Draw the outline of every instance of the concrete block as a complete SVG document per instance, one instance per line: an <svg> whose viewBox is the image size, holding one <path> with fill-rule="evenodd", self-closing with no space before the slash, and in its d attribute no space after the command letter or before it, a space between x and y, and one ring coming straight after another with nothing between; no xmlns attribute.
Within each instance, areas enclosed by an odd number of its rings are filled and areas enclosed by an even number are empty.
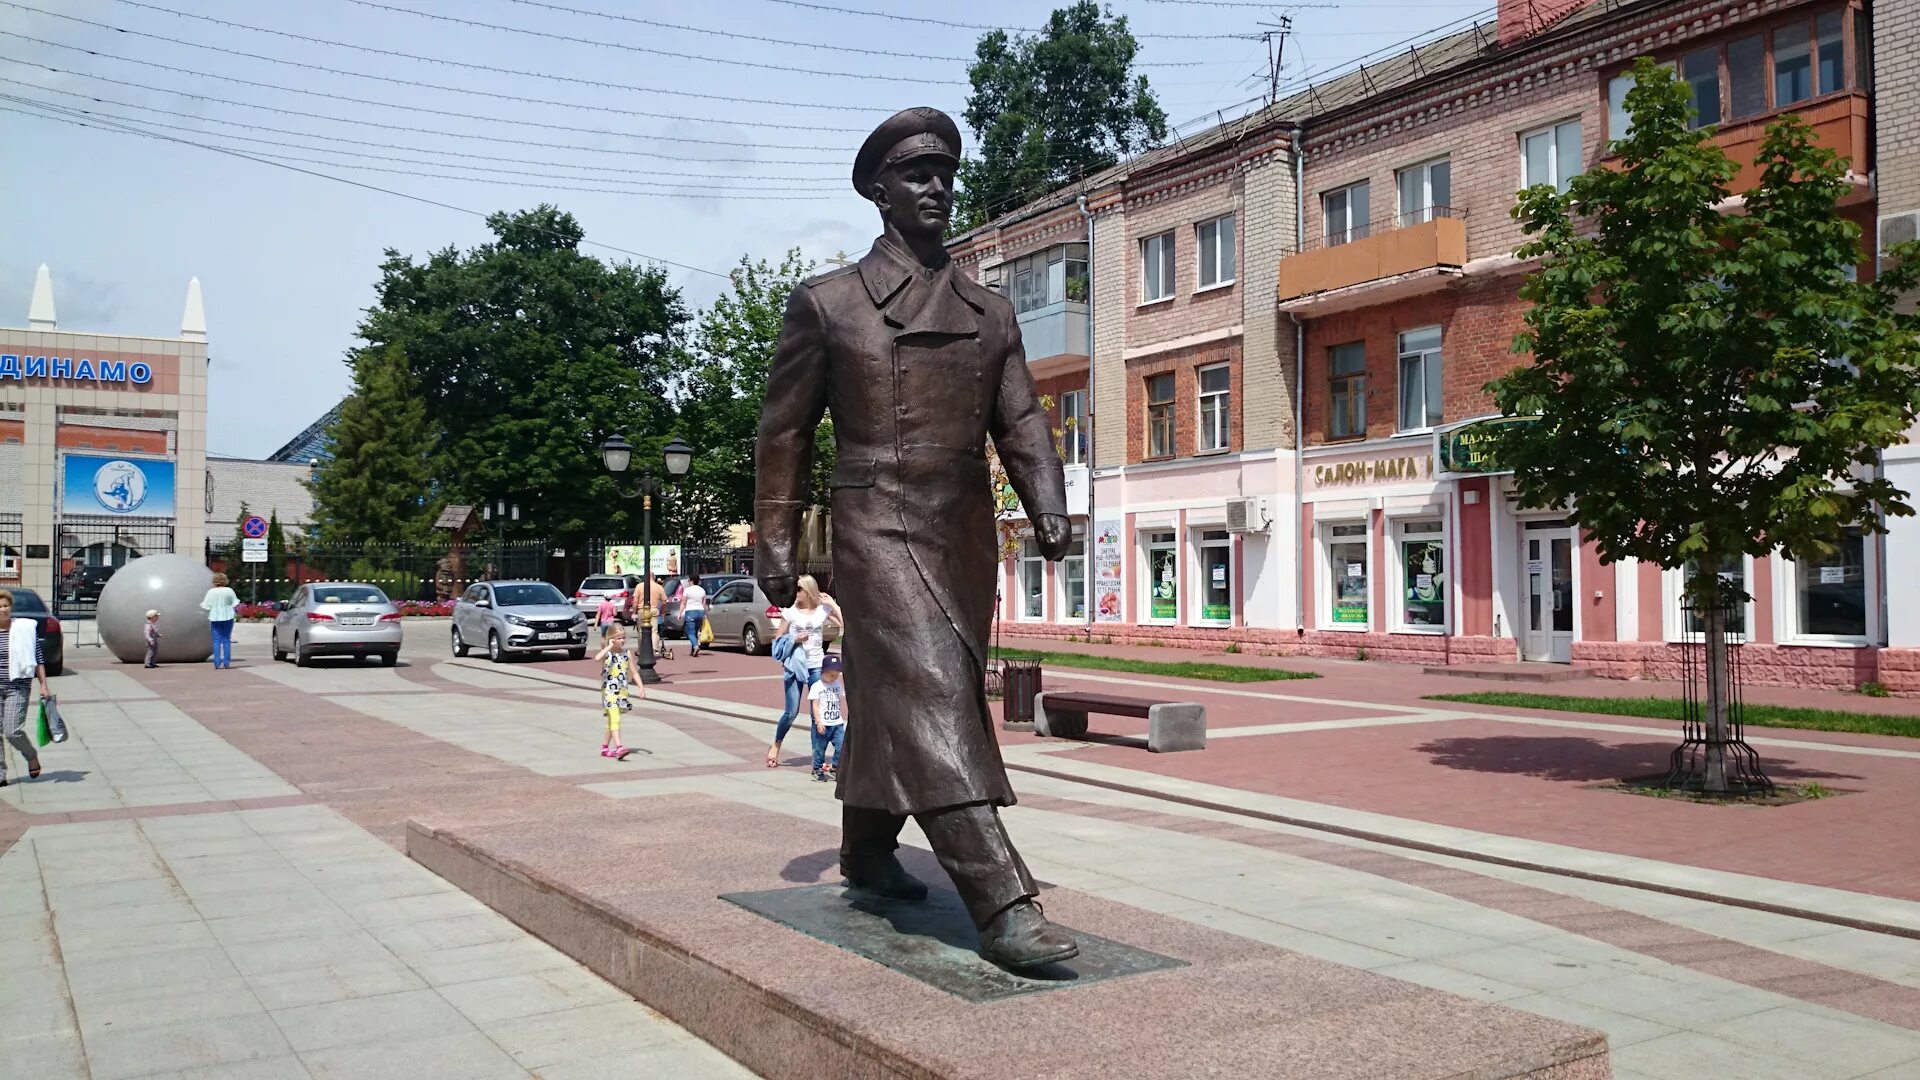
<svg viewBox="0 0 1920 1080"><path fill-rule="evenodd" d="M1204 749L1206 740L1205 707L1194 703L1162 703L1153 705L1149 711L1148 749L1154 753L1174 752Z"/></svg>

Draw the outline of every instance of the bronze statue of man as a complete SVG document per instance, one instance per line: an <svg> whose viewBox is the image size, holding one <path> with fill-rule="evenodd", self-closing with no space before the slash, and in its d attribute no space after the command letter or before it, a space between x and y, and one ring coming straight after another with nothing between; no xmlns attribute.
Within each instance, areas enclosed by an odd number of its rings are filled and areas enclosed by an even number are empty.
<svg viewBox="0 0 1920 1080"><path fill-rule="evenodd" d="M1076 943L1046 921L1034 899L1037 888L1004 829L997 808L1015 803L984 694L986 644L997 594L996 509L984 451L989 434L1048 560L1064 559L1070 542L1062 464L1030 376L1011 304L952 267L943 243L961 146L955 122L938 110L918 107L894 115L871 134L855 158L852 186L879 208L885 231L859 263L811 278L792 291L771 370L757 445L757 573L769 600L784 607L791 602L814 428L830 409L838 452L832 480L833 588L849 611L843 649L850 718L836 792L843 804L842 871L850 886L900 900L924 900L927 886L905 872L894 853L906 816L916 818L980 931L982 956L1008 967L1031 967L1076 956Z"/></svg>

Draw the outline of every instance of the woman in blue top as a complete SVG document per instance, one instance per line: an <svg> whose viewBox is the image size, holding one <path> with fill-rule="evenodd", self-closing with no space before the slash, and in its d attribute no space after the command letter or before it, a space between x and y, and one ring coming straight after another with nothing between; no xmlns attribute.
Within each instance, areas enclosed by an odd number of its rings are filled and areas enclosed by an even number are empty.
<svg viewBox="0 0 1920 1080"><path fill-rule="evenodd" d="M223 573L215 573L212 578L212 585L201 602L200 607L207 612L212 636L212 661L216 669L231 667L231 651L232 633L239 600L234 591L228 587L228 578Z"/></svg>

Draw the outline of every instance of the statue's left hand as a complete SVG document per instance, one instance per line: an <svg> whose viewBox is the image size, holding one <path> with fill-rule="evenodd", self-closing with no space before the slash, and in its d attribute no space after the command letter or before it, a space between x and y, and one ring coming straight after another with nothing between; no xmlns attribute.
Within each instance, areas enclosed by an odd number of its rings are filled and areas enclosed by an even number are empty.
<svg viewBox="0 0 1920 1080"><path fill-rule="evenodd" d="M1058 562L1071 554L1072 549L1070 521L1065 516L1053 514L1041 514L1035 525L1036 540L1044 558L1049 561Z"/></svg>

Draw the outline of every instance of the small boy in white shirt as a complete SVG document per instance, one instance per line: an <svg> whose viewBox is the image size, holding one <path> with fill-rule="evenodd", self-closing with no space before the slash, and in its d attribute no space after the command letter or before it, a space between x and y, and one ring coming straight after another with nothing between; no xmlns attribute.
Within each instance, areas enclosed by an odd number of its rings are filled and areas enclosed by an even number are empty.
<svg viewBox="0 0 1920 1080"><path fill-rule="evenodd" d="M819 678L809 690L813 720L812 746L813 754L813 779L819 783L833 779L842 754L847 708L840 656L835 653L824 656ZM834 765L825 765L826 751L830 745L833 750Z"/></svg>

